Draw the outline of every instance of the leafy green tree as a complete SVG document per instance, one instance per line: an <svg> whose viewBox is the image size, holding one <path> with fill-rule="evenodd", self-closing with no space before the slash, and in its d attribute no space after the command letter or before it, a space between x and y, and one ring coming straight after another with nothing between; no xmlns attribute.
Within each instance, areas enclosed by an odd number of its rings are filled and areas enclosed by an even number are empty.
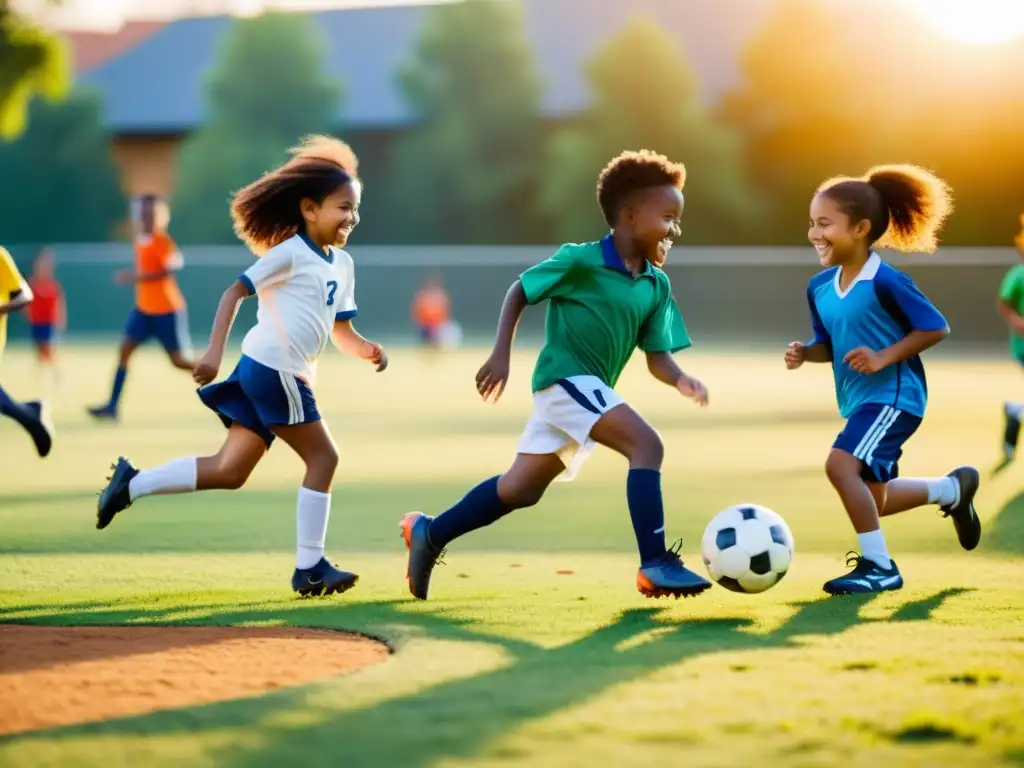
<svg viewBox="0 0 1024 768"><path fill-rule="evenodd" d="M217 67L210 73L206 85L207 122L183 144L178 163L178 181L172 201L176 236L183 242L226 243L235 242L227 206L231 193L288 158L285 151L307 134L329 131L336 125L342 85L327 76L324 69L325 43L307 16L299 14L270 13L236 22L226 40Z"/></svg>
<svg viewBox="0 0 1024 768"><path fill-rule="evenodd" d="M543 130L539 115L541 84L523 28L520 4L501 0L471 0L431 8L413 59L401 71L401 87L419 123L396 143L391 160L391 178L386 190L392 240L427 243L506 243L529 242L545 236L534 204L543 162Z"/></svg>
<svg viewBox="0 0 1024 768"><path fill-rule="evenodd" d="M64 44L60 37L47 32L10 8L9 0L0 0L0 139L14 139L24 130L30 102L36 94L54 100L67 94L71 79L71 70Z"/></svg>
<svg viewBox="0 0 1024 768"><path fill-rule="evenodd" d="M52 103L36 97L29 106L29 129L14 141L0 144L0 177L7 192L0 210L0 229L6 243L106 241L115 235L117 226L128 211L120 186L118 170L111 157L109 136L102 125L102 103L94 93L77 91L62 102Z"/></svg>
<svg viewBox="0 0 1024 768"><path fill-rule="evenodd" d="M600 170L611 158L625 150L651 149L687 166L686 201L682 243L717 243L742 241L758 222L761 206L746 184L741 143L737 134L715 120L698 100L695 79L678 42L647 16L637 16L589 62L586 72L593 92L593 103L581 120L559 133L552 142L541 204L556 223L558 235L563 240L586 239L606 228L595 200L595 183Z"/></svg>

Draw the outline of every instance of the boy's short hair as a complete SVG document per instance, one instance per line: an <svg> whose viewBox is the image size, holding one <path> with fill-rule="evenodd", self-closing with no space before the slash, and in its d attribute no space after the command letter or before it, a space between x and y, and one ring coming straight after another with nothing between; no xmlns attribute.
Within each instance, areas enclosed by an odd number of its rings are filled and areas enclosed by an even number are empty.
<svg viewBox="0 0 1024 768"><path fill-rule="evenodd" d="M626 151L611 160L602 170L597 180L597 198L605 220L609 226L614 226L619 210L627 198L637 191L652 187L670 185L681 191L685 183L686 173L684 165L673 162L663 155L646 149L638 151Z"/></svg>

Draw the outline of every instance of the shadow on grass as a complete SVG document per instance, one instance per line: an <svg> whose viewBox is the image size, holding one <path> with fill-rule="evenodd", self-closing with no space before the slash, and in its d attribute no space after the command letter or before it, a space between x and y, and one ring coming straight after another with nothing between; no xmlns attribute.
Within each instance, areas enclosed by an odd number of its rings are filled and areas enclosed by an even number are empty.
<svg viewBox="0 0 1024 768"><path fill-rule="evenodd" d="M1004 505L985 534L983 545L985 550L1017 555L1024 555L1024 493L1020 493Z"/></svg>
<svg viewBox="0 0 1024 768"><path fill-rule="evenodd" d="M480 632L468 622L437 614L401 610L408 601L353 604L342 609L302 602L288 606L208 606L208 613L183 623L226 624L272 620L295 626L342 627L395 638L398 649L411 637L491 643L506 652L509 663L496 670L445 682L361 708L334 706L321 695L312 706L309 688L295 688L260 697L30 734L11 739L54 741L88 735L119 736L159 735L192 738L201 733L251 728L254 734L251 745L235 739L210 758L220 765L301 765L391 766L426 768L449 759L479 757L501 737L531 722L583 703L615 685L657 674L659 669L708 654L800 646L810 636L837 635L859 623L883 621L924 621L946 600L969 590L950 589L900 607L889 619L864 619L858 614L872 596L829 599L794 604L795 612L785 624L769 634L753 634L751 621L740 618L691 619L675 622L660 619L658 608L625 610L609 624L555 649ZM32 621L96 623L161 622L169 618L166 613L136 609L92 611L68 617L75 607L63 606L59 612Z"/></svg>

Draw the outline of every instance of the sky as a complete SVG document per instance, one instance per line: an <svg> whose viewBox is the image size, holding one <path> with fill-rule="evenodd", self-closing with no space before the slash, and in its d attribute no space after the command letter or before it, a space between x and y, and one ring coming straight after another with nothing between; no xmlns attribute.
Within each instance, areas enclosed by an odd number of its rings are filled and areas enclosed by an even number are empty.
<svg viewBox="0 0 1024 768"><path fill-rule="evenodd" d="M296 10L320 10L353 7L416 4L425 0L61 0L58 4L42 0L13 0L14 7L43 22L46 26L64 29L80 29L109 30L118 28L126 19L168 19L181 16L231 14L254 14L265 8Z"/></svg>

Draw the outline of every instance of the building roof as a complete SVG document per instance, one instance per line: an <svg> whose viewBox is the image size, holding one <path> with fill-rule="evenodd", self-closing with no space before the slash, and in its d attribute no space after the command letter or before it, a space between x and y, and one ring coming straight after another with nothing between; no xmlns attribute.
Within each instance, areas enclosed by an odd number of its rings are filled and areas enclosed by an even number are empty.
<svg viewBox="0 0 1024 768"><path fill-rule="evenodd" d="M79 72L89 71L120 55L139 44L162 27L165 22L149 21L132 21L125 24L114 32L68 31L65 36L72 52L74 71Z"/></svg>
<svg viewBox="0 0 1024 768"><path fill-rule="evenodd" d="M703 101L712 102L740 80L739 57L744 44L761 23L771 0L744 0L744 14L736 14L735 0L567 0L523 0L527 40L533 47L545 85L542 107L545 114L554 117L577 113L590 102L583 64L636 13L647 13L678 38L696 71ZM186 18L163 25L116 55L80 72L79 82L100 91L105 100L106 124L116 133L172 133L189 131L204 120L204 74L214 65L221 42L235 21L231 17ZM413 5L328 11L310 14L329 42L327 69L345 81L346 98L338 119L346 125L357 127L400 127L414 121L397 84L396 71L401 63L411 57L429 7Z"/></svg>

